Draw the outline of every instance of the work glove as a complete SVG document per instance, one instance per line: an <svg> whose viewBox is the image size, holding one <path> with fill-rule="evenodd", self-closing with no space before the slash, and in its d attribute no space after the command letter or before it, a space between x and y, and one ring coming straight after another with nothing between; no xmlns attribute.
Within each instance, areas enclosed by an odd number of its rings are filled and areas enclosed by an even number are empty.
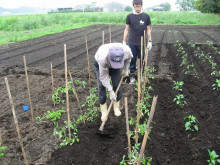
<svg viewBox="0 0 220 165"><path fill-rule="evenodd" d="M110 91L110 100L112 101L116 101L116 96L114 91L112 91L114 90Z"/></svg>
<svg viewBox="0 0 220 165"><path fill-rule="evenodd" d="M124 41L123 40L123 44L126 45L126 42Z"/></svg>
<svg viewBox="0 0 220 165"><path fill-rule="evenodd" d="M152 41L149 41L147 47L149 50L149 52L152 48Z"/></svg>
<svg viewBox="0 0 220 165"><path fill-rule="evenodd" d="M122 76L125 77L129 76L129 71L127 69L123 69L122 72Z"/></svg>

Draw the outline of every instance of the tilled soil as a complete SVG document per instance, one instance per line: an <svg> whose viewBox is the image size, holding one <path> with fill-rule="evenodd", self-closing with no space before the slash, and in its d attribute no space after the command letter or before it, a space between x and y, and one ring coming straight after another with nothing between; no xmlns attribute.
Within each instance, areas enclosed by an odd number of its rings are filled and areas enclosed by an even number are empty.
<svg viewBox="0 0 220 165"><path fill-rule="evenodd" d="M112 111L105 126L105 134L100 135L98 130L101 124L100 116L91 122L87 122L78 126L78 136L80 141L68 146L60 148L59 144L60 140L53 135L54 126L51 121L37 122L39 121L32 122L30 111L23 111L22 105L29 104L28 99L26 81L23 62L23 56L26 56L29 76L31 96L34 112L34 117L41 116L49 110L58 110L62 108L66 109L65 105L59 105L54 107L51 99L52 89L51 85L50 64L53 63L54 71L54 79L55 87L61 86L65 86L64 72L63 45L67 44L68 65L71 69L74 80L88 81L87 61L86 56L85 33L87 36L91 67L93 69L94 55L98 48L102 43L102 31L105 31L105 43L109 43L109 29L108 25L95 25L84 28L70 30L65 32L47 36L13 44L0 46L0 108L0 131L4 145L8 147L5 151L5 156L0 159L0 164L7 165L24 164L23 158L16 130L6 88L4 77L8 78L23 141L29 164L72 165L82 165L86 164L103 165L112 165L119 164L123 156L127 154L127 143L124 106L124 96L128 96L129 117L136 117L135 106L137 102L137 93L134 85L123 83L123 97L121 103L122 116L116 118ZM148 65L157 70L153 74L154 79L149 80L154 89L150 94L152 95L158 95L158 100L152 126L153 127L147 144L145 156L153 158L152 165L156 164L161 165L165 164L182 165L199 165L206 164L209 157L207 150L215 150L217 154L220 154L219 138L219 120L220 98L219 91L211 89L217 77L219 79L216 75L211 75L212 67L207 61L201 64L201 59L195 55L195 50L199 47L204 54L210 54L213 60L217 65L215 70L219 71L220 58L218 53L220 49L220 26L153 26L153 49L149 52ZM186 75L183 73L184 69L181 65L182 57L177 50L178 48L174 45L177 40L183 45L184 49L188 54L189 64L194 64L194 68L198 74L192 72ZM173 101L178 92L173 89L174 81L184 81L183 89L182 93L185 97L187 104L182 110ZM198 120L199 131L190 132L185 130L185 122L183 118L189 115L194 115ZM124 26L118 25L111 25L112 37L111 42L122 42ZM78 117L80 113L75 97L70 92L70 111L71 117ZM81 86L76 86L79 97L80 103L83 104L89 94L89 87L87 83L86 89ZM95 74L91 73L91 84L93 88L97 86ZM205 43L210 40L218 51L216 51ZM59 122L60 126L67 118L65 113ZM197 43L194 48L187 44L188 42ZM84 107L82 111L87 111ZM98 101L95 105L99 106Z"/></svg>

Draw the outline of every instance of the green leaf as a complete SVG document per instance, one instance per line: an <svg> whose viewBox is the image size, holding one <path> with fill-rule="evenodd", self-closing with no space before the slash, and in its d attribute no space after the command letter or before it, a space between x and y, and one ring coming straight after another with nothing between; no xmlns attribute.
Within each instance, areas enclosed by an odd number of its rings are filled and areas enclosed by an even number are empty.
<svg viewBox="0 0 220 165"><path fill-rule="evenodd" d="M196 125L194 125L195 130L198 131L198 126Z"/></svg>

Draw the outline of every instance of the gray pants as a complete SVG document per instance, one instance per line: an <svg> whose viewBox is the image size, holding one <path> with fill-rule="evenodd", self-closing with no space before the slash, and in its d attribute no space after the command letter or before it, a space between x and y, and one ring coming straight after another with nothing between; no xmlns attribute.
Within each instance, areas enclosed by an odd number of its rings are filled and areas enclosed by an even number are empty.
<svg viewBox="0 0 220 165"><path fill-rule="evenodd" d="M99 71L99 66L97 62L95 60L94 65L94 71L96 75L98 83L99 102L101 104L105 104L106 102L106 88L105 88L100 80ZM109 74L111 78L113 87L113 90L116 91L116 90L121 78L120 71L120 69L114 69L110 68L109 70ZM120 87L118 92L117 95L117 101L119 101L122 97L122 88Z"/></svg>

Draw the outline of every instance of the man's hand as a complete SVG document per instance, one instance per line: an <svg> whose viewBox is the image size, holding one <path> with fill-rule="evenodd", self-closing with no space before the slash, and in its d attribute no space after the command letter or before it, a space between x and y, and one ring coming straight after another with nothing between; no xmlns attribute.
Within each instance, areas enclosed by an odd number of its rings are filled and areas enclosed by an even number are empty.
<svg viewBox="0 0 220 165"><path fill-rule="evenodd" d="M123 40L123 44L126 45L126 42L124 41Z"/></svg>
<svg viewBox="0 0 220 165"><path fill-rule="evenodd" d="M152 41L149 41L147 47L149 50L149 52L152 48Z"/></svg>
<svg viewBox="0 0 220 165"><path fill-rule="evenodd" d="M110 100L112 101L116 101L116 96L114 91L112 89L110 92Z"/></svg>
<svg viewBox="0 0 220 165"><path fill-rule="evenodd" d="M123 69L122 72L122 76L125 77L129 76L129 71L127 69Z"/></svg>

